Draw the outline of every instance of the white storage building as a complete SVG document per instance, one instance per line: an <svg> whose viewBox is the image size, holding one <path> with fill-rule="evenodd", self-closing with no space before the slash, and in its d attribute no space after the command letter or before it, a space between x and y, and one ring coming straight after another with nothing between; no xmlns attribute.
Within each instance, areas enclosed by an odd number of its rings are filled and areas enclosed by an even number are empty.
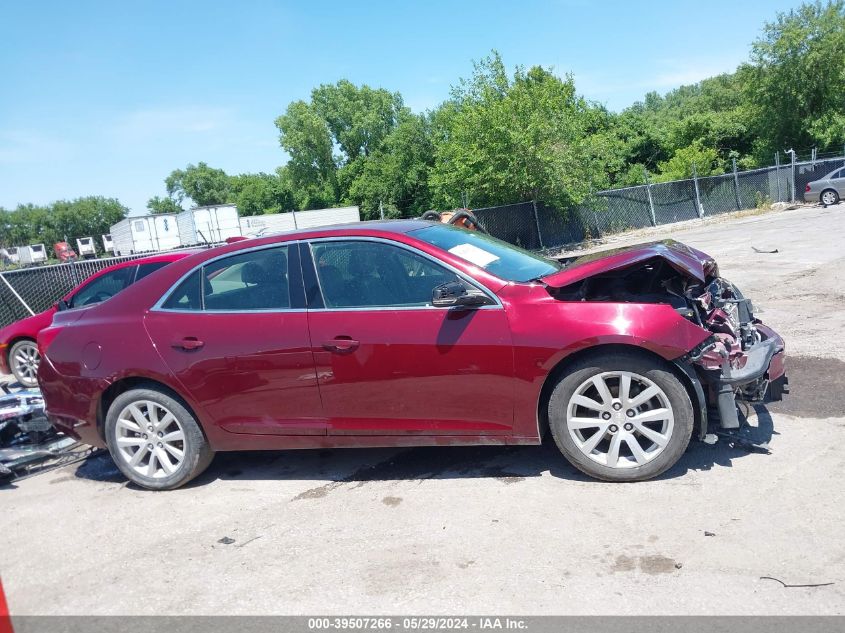
<svg viewBox="0 0 845 633"><path fill-rule="evenodd" d="M347 223L360 221L359 207L355 206L335 208L241 217L240 226L243 235L248 236L264 235L291 230Z"/></svg>
<svg viewBox="0 0 845 633"><path fill-rule="evenodd" d="M180 212L177 216L179 236L183 245L188 246L197 244L222 242L228 238L242 235L236 205L229 205L217 205L194 208L186 211Z"/></svg>

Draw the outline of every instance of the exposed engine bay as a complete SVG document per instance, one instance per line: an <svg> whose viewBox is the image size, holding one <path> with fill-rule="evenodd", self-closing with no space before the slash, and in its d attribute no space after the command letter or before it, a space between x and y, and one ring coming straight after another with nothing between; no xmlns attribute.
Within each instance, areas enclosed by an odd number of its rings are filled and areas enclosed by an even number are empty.
<svg viewBox="0 0 845 633"><path fill-rule="evenodd" d="M769 378L769 369L775 355L780 354L778 367L782 368L783 341L754 316L754 306L733 283L721 277L715 262L709 260L703 265L704 281L681 270L662 257L654 257L632 266L604 271L564 287L548 289L553 297L565 301L644 303L670 304L678 314L710 332L711 336L691 351L684 360L693 366L701 382L709 391L707 401L718 408L722 429L739 428L736 400L760 403L768 396L778 401L785 391L786 375L780 375L771 382ZM559 260L565 264L572 260Z"/></svg>

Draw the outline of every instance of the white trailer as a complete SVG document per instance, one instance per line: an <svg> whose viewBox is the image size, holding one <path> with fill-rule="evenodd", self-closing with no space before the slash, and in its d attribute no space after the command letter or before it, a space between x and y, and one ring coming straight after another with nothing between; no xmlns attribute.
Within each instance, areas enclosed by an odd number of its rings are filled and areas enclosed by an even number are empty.
<svg viewBox="0 0 845 633"><path fill-rule="evenodd" d="M0 256L5 264L19 264L19 251L18 247L8 247L6 248L0 249Z"/></svg>
<svg viewBox="0 0 845 633"><path fill-rule="evenodd" d="M114 247L112 238L110 234L104 234L100 237L102 237L102 242L104 251L108 253L110 252L113 253L114 251Z"/></svg>
<svg viewBox="0 0 845 633"><path fill-rule="evenodd" d="M156 214L147 217L156 247L155 250L168 250L182 246L178 225L178 214Z"/></svg>
<svg viewBox="0 0 845 633"><path fill-rule="evenodd" d="M177 218L177 214L155 214L151 215L129 217L110 227L110 235L115 255L121 256L138 253L171 249L180 246Z"/></svg>
<svg viewBox="0 0 845 633"><path fill-rule="evenodd" d="M18 251L19 260L22 265L34 265L43 263L47 261L47 252L44 244L35 244L23 247L20 247Z"/></svg>
<svg viewBox="0 0 845 633"><path fill-rule="evenodd" d="M213 205L211 206L197 207L177 214L179 236L183 245L223 242L228 238L242 235L238 217L238 212L235 205Z"/></svg>
<svg viewBox="0 0 845 633"><path fill-rule="evenodd" d="M302 228L308 228L361 221L359 207L354 206L350 207L335 208L252 216L240 217L241 232L247 236L263 235Z"/></svg>
<svg viewBox="0 0 845 633"><path fill-rule="evenodd" d="M77 246L77 256L84 258L93 258L97 255L94 241L92 237L76 238Z"/></svg>

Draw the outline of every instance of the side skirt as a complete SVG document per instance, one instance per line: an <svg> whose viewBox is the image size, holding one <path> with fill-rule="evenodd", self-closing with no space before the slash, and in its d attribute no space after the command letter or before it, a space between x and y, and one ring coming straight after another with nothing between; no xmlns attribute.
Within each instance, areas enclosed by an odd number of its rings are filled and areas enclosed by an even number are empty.
<svg viewBox="0 0 845 633"><path fill-rule="evenodd" d="M213 446L215 451L280 450L334 448L370 448L393 447L511 445L537 445L542 444L537 437L495 436L353 436L346 435L330 436L284 436L232 434L223 445Z"/></svg>

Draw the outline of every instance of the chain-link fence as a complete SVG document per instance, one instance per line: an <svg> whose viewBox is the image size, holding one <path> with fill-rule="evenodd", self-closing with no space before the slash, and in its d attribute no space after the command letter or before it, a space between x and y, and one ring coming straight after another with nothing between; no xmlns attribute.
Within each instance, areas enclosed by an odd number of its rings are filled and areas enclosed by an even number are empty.
<svg viewBox="0 0 845 633"><path fill-rule="evenodd" d="M473 210L485 229L496 237L531 250L557 247L627 230L702 218L746 209L763 208L775 202L802 202L805 185L845 165L845 156L820 160L793 163L746 171L735 171L726 174L667 182L648 182L642 185L596 192L580 205L560 210L538 203L527 202Z"/></svg>

